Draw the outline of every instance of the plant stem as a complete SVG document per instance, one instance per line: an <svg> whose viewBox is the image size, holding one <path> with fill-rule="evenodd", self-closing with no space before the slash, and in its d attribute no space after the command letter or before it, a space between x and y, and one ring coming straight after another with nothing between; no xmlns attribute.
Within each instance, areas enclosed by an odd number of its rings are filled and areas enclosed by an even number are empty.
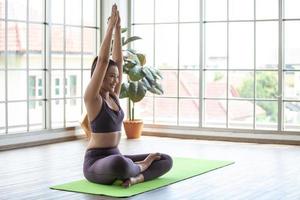
<svg viewBox="0 0 300 200"><path fill-rule="evenodd" d="M134 105L135 105L133 101L132 112L132 120L134 120L135 119L134 114Z"/></svg>
<svg viewBox="0 0 300 200"><path fill-rule="evenodd" d="M129 112L129 120L131 121L132 120L131 109L131 102L130 98L128 102L129 110L128 108Z"/></svg>

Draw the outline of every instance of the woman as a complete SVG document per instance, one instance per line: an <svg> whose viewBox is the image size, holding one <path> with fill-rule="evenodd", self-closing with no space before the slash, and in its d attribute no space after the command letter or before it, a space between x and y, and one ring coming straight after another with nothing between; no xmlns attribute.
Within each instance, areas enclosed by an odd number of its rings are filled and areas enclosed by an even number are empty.
<svg viewBox="0 0 300 200"><path fill-rule="evenodd" d="M118 149L118 145L121 137L121 129L124 113L120 107L119 98L120 88L122 81L122 60L120 17L119 12L115 3L112 7L111 15L108 22L108 27L102 43L98 57L94 60L91 74L91 78L84 95L84 101L86 106L88 117L90 120L92 132L85 156L83 170L85 178L92 182L104 184L111 184L116 180L122 180L125 187L138 183L156 178L164 174L172 168L172 161L171 157L165 154L156 153L136 155L122 155ZM109 59L110 47L114 31L114 39L112 53L112 60Z"/></svg>

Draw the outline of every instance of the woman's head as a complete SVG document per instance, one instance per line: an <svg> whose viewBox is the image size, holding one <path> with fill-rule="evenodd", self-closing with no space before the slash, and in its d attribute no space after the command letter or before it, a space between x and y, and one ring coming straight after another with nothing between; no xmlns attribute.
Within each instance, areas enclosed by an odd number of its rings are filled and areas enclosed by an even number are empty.
<svg viewBox="0 0 300 200"><path fill-rule="evenodd" d="M109 62L102 85L101 89L106 91L113 92L114 92L115 87L119 82L119 71L117 65L114 61L110 59ZM97 62L98 58L98 55L94 60L92 65L91 72L91 78L93 74L96 67Z"/></svg>

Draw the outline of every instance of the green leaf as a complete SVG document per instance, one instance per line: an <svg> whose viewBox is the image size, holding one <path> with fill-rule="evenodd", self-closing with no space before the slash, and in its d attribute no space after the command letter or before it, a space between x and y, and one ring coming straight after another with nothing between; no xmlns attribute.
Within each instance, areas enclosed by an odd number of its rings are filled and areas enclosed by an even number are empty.
<svg viewBox="0 0 300 200"><path fill-rule="evenodd" d="M142 68L143 73L144 73L146 78L151 85L155 82L155 79L152 74L149 68L150 67L146 67L146 66Z"/></svg>
<svg viewBox="0 0 300 200"><path fill-rule="evenodd" d="M138 54L136 54L139 60L141 66L144 66L146 62L146 58L144 54L136 53Z"/></svg>
<svg viewBox="0 0 300 200"><path fill-rule="evenodd" d="M129 49L125 50L131 54L136 54L136 50L128 48Z"/></svg>
<svg viewBox="0 0 300 200"><path fill-rule="evenodd" d="M161 95L164 93L161 85L162 84L156 83L149 89L150 92L154 94Z"/></svg>
<svg viewBox="0 0 300 200"><path fill-rule="evenodd" d="M121 33L123 33L127 32L128 29L126 28L121 28Z"/></svg>
<svg viewBox="0 0 300 200"><path fill-rule="evenodd" d="M141 81L136 81L138 82L130 82L129 86L128 95L130 99L131 100L135 103L141 101L144 97L147 91L144 87Z"/></svg>
<svg viewBox="0 0 300 200"><path fill-rule="evenodd" d="M142 80L143 83L145 88L148 90L152 87L151 86L147 79L144 77Z"/></svg>
<svg viewBox="0 0 300 200"><path fill-rule="evenodd" d="M124 46L125 41L125 37L123 37L122 36L121 41L122 46ZM111 44L111 46L112 46L112 45Z"/></svg>
<svg viewBox="0 0 300 200"><path fill-rule="evenodd" d="M124 43L123 45L125 45L136 40L142 39L142 38L137 36L133 36L128 38L127 39Z"/></svg>
<svg viewBox="0 0 300 200"><path fill-rule="evenodd" d="M133 81L138 81L144 77L144 75L142 71L142 67L138 65L135 65L134 67L130 69L128 74L130 79Z"/></svg>
<svg viewBox="0 0 300 200"><path fill-rule="evenodd" d="M159 95L165 94L164 93L164 92L161 84L157 82L156 81L155 87L158 91L159 89L160 94Z"/></svg>
<svg viewBox="0 0 300 200"><path fill-rule="evenodd" d="M125 82L123 84L122 82L120 94L119 96L120 98L124 98L129 97L128 94L129 87L129 83Z"/></svg>
<svg viewBox="0 0 300 200"><path fill-rule="evenodd" d="M128 58L126 59L124 59L124 66L128 67L130 69L134 67L134 66L138 64L135 60Z"/></svg>
<svg viewBox="0 0 300 200"><path fill-rule="evenodd" d="M149 69L154 77L156 78L154 79L162 79L162 76L159 70L155 68L151 67L149 67Z"/></svg>

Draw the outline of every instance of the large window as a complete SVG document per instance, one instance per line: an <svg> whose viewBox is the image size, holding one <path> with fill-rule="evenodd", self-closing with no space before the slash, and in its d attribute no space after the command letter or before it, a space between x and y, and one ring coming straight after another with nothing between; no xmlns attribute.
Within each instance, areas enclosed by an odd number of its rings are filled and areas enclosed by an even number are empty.
<svg viewBox="0 0 300 200"><path fill-rule="evenodd" d="M132 0L132 28L134 35L141 36L143 40L134 42L134 48L147 54L147 65L152 65L160 69L164 75L163 85L165 92L163 96L154 96L150 94L137 106L138 115L143 116L147 123L155 124L236 129L251 129L281 131L291 131L300 129L300 35L300 15L297 9L300 5L299 1L293 0L155 0Z"/></svg>
<svg viewBox="0 0 300 200"><path fill-rule="evenodd" d="M4 134L37 130L52 128L60 128L73 126L77 126L83 108L82 99L83 93L89 78L91 64L96 53L99 31L99 0L53 0L49 1L41 0L0 0L0 134Z"/></svg>

